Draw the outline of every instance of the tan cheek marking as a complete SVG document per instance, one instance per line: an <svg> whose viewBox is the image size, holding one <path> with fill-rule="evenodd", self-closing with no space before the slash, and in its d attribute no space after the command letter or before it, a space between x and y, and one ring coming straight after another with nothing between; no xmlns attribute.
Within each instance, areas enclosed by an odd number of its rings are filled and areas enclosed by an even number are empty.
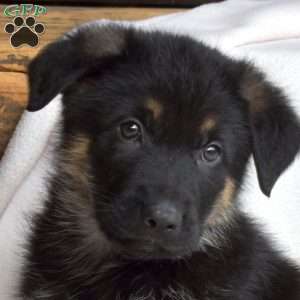
<svg viewBox="0 0 300 300"><path fill-rule="evenodd" d="M154 119L157 120L161 115L163 111L163 107L161 103L154 99L149 99L146 105L146 108L150 110L153 114Z"/></svg>
<svg viewBox="0 0 300 300"><path fill-rule="evenodd" d="M217 123L215 117L210 116L206 118L205 118L203 122L200 125L200 133L206 133L212 130L216 127Z"/></svg>
<svg viewBox="0 0 300 300"><path fill-rule="evenodd" d="M62 166L64 172L72 177L72 178L81 182L87 182L88 157L88 153L90 145L90 139L86 136L82 134L78 135L73 137L70 143L65 146L62 152L61 166Z"/></svg>
<svg viewBox="0 0 300 300"><path fill-rule="evenodd" d="M57 215L67 212L74 217L74 221L76 231L76 235L82 237L82 245L83 249L77 247L72 250L72 260L73 258L75 263L83 250L91 257L97 252L97 259L99 259L99 253L105 255L111 252L111 245L104 235L94 217L94 201L92 193L91 180L89 169L89 152L91 141L89 137L83 134L77 134L71 138L70 142L64 144L60 154L59 174L58 178L61 182L61 187L59 191L59 196L62 201L62 209L56 212Z"/></svg>
<svg viewBox="0 0 300 300"><path fill-rule="evenodd" d="M210 226L217 223L222 219L226 218L227 215L233 202L234 196L236 190L236 186L233 179L231 177L227 177L225 181L224 187L222 191L219 194L216 201L215 206L212 211L207 220L207 222Z"/></svg>
<svg viewBox="0 0 300 300"><path fill-rule="evenodd" d="M79 135L78 135L73 138L71 143L69 147L68 148L69 155L74 159L78 161L86 160L90 144L90 139L86 136L82 134Z"/></svg>

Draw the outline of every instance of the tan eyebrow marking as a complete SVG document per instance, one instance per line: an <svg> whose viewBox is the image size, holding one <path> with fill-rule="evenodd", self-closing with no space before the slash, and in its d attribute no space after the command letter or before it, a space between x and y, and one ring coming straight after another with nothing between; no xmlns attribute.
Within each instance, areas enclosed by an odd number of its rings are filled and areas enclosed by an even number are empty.
<svg viewBox="0 0 300 300"><path fill-rule="evenodd" d="M212 116L209 116L205 118L204 121L201 122L200 127L200 133L206 133L215 128L217 124L216 117Z"/></svg>
<svg viewBox="0 0 300 300"><path fill-rule="evenodd" d="M221 192L218 194L215 205L207 220L208 225L212 225L217 223L221 220L226 218L229 212L233 202L236 189L236 185L234 181L231 177L227 177L225 180L224 186Z"/></svg>
<svg viewBox="0 0 300 300"><path fill-rule="evenodd" d="M157 120L161 115L163 111L163 107L161 103L156 100L152 98L148 100L146 104L146 108L150 110L153 114L154 119Z"/></svg>

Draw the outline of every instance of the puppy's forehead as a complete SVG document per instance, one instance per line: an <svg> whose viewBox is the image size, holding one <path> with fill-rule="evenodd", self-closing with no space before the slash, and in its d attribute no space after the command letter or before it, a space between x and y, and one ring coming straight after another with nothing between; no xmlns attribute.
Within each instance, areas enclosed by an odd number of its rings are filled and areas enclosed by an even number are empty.
<svg viewBox="0 0 300 300"><path fill-rule="evenodd" d="M219 112L211 107L208 111L202 106L201 99L198 101L195 99L196 104L191 107L183 99L181 103L179 99L173 99L173 101L165 101L158 97L146 98L143 104L143 108L146 112L146 115L151 116L147 124L146 118L143 118L141 122L146 121L146 125L153 129L152 133L156 136L161 138L162 141L167 141L170 143L192 145L195 143L200 142L202 138L205 139L214 136L218 131L220 126L222 126L222 117Z"/></svg>
<svg viewBox="0 0 300 300"><path fill-rule="evenodd" d="M150 97L152 98L147 99L144 105L145 109L150 112L152 116L154 121L163 121L166 116L164 116L164 112L169 109L167 108L168 104L165 104L157 98L156 98ZM198 119L199 131L200 134L204 134L208 132L212 131L217 128L218 122L217 114L216 113L208 112L203 112L199 117ZM192 110L191 113L195 113ZM199 100L199 104L200 106L200 102Z"/></svg>
<svg viewBox="0 0 300 300"><path fill-rule="evenodd" d="M224 74L222 70L222 63L214 52L189 39L160 35L146 35L138 41L138 37L131 43L127 43L128 50L124 52L123 56L109 61L109 64L102 70L99 66L99 72L94 70L80 91L81 96L75 99L82 99L86 101L77 101L76 104L84 109L89 105L89 113L96 115L108 124L123 117L139 117L136 111L147 111L152 117L152 121L158 124L168 124L168 128L178 128L181 132L193 129L199 134L215 130L221 122L220 116L226 113L230 116L231 111L226 108L233 104L224 82ZM160 126L163 130L167 127Z"/></svg>

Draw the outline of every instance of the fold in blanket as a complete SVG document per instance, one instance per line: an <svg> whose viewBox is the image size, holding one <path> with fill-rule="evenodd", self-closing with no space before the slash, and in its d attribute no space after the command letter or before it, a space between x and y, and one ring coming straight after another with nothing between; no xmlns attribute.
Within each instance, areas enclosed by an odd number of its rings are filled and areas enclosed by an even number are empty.
<svg viewBox="0 0 300 300"><path fill-rule="evenodd" d="M187 12L168 15L134 23L124 23L124 25L136 26L144 30L164 30L181 34L186 34L198 40L220 49L228 55L253 61L258 66L267 73L268 79L283 89L300 116L300 2L288 0L284 1L249 1L232 0L216 4L205 5ZM17 284L22 262L22 250L21 245L28 239L29 229L28 218L41 209L47 196L47 178L53 162L52 139L59 137L59 121L62 107L59 94L55 100L42 110L34 113L25 112L0 164L0 298L5 300L10 299L10 293ZM300 187L299 183L300 173L300 160L299 157L280 178L272 191L271 199L267 199L259 190L253 163L249 163L249 175L244 190L241 196L243 209L249 214L253 215L265 225L265 230L272 233L278 244L287 254L300 262L300 236L297 231L300 226Z"/></svg>

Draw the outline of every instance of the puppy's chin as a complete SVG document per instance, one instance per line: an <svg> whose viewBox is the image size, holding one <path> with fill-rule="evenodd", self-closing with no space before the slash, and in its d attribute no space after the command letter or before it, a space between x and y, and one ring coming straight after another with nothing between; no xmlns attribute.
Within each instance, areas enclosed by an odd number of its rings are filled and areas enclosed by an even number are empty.
<svg viewBox="0 0 300 300"><path fill-rule="evenodd" d="M178 260L186 258L192 255L194 252L199 251L199 242L195 241L189 241L188 243L184 243L183 242L184 246L178 242L178 245L170 244L149 239L147 240L133 240L127 241L117 242L118 246L118 252L121 257L130 260Z"/></svg>

